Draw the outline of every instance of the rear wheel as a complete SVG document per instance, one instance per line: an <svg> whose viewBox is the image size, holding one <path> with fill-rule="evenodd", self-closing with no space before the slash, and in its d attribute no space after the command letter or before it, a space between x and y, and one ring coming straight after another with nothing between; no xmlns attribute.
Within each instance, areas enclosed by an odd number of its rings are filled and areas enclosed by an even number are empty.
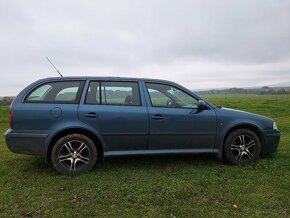
<svg viewBox="0 0 290 218"><path fill-rule="evenodd" d="M261 149L261 143L259 138L256 134L256 133L248 129L239 129L234 131L226 138L225 143L223 149L224 158L230 163L236 165L244 165L252 162L258 159Z"/></svg>
<svg viewBox="0 0 290 218"><path fill-rule="evenodd" d="M80 134L70 134L72 135L67 135L59 139L54 146L52 151L51 158L53 165L57 171L63 174L68 175L75 175L89 171L93 168L97 161L97 149L94 143L91 139L84 135Z"/></svg>

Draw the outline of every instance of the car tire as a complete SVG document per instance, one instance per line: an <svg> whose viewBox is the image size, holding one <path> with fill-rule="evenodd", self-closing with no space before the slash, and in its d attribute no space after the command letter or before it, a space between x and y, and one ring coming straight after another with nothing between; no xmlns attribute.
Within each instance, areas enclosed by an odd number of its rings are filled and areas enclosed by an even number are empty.
<svg viewBox="0 0 290 218"><path fill-rule="evenodd" d="M80 174L91 170L95 165L97 161L98 154L97 149L94 142L88 137L84 135L80 134L71 134L63 137L58 140L55 144L52 150L51 157L52 163L56 170L61 173L70 176Z"/></svg>
<svg viewBox="0 0 290 218"><path fill-rule="evenodd" d="M257 160L260 154L261 148L261 143L259 138L256 133L251 130L247 129L238 129L229 134L225 141L223 149L223 156L225 160L231 164L238 165L243 165L248 164Z"/></svg>

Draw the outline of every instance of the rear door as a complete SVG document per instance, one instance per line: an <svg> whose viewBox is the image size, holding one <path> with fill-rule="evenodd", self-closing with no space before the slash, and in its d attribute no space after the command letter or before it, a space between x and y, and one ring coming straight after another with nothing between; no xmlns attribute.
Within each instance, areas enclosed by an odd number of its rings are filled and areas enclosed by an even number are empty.
<svg viewBox="0 0 290 218"><path fill-rule="evenodd" d="M105 151L139 150L143 150L148 148L148 140L149 128L148 113L144 98L142 98L140 94L139 81L90 81L85 91L87 92L82 104L80 104L78 113L79 119L93 127L103 138L106 144L105 147Z"/></svg>

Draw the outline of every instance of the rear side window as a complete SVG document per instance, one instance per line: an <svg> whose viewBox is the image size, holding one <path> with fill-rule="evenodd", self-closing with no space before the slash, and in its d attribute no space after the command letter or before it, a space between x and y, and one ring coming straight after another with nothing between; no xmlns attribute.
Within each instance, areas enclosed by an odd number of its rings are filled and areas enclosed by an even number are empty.
<svg viewBox="0 0 290 218"><path fill-rule="evenodd" d="M25 100L25 102L31 103L35 102L36 103L78 103L84 83L84 81L58 81L56 82L51 82L44 84L41 85L35 89L30 92L27 96Z"/></svg>
<svg viewBox="0 0 290 218"><path fill-rule="evenodd" d="M113 82L91 82L87 93L86 102L88 104L93 104L114 105L141 106L140 100L139 87L137 82L119 82L115 81Z"/></svg>

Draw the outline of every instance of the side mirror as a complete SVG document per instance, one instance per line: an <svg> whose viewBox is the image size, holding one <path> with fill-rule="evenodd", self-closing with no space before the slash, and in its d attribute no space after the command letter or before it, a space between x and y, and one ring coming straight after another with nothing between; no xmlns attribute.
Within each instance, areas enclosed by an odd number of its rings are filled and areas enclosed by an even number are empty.
<svg viewBox="0 0 290 218"><path fill-rule="evenodd" d="M197 104L198 111L199 110L205 110L209 109L208 105L204 102L206 101L200 100L199 100Z"/></svg>

